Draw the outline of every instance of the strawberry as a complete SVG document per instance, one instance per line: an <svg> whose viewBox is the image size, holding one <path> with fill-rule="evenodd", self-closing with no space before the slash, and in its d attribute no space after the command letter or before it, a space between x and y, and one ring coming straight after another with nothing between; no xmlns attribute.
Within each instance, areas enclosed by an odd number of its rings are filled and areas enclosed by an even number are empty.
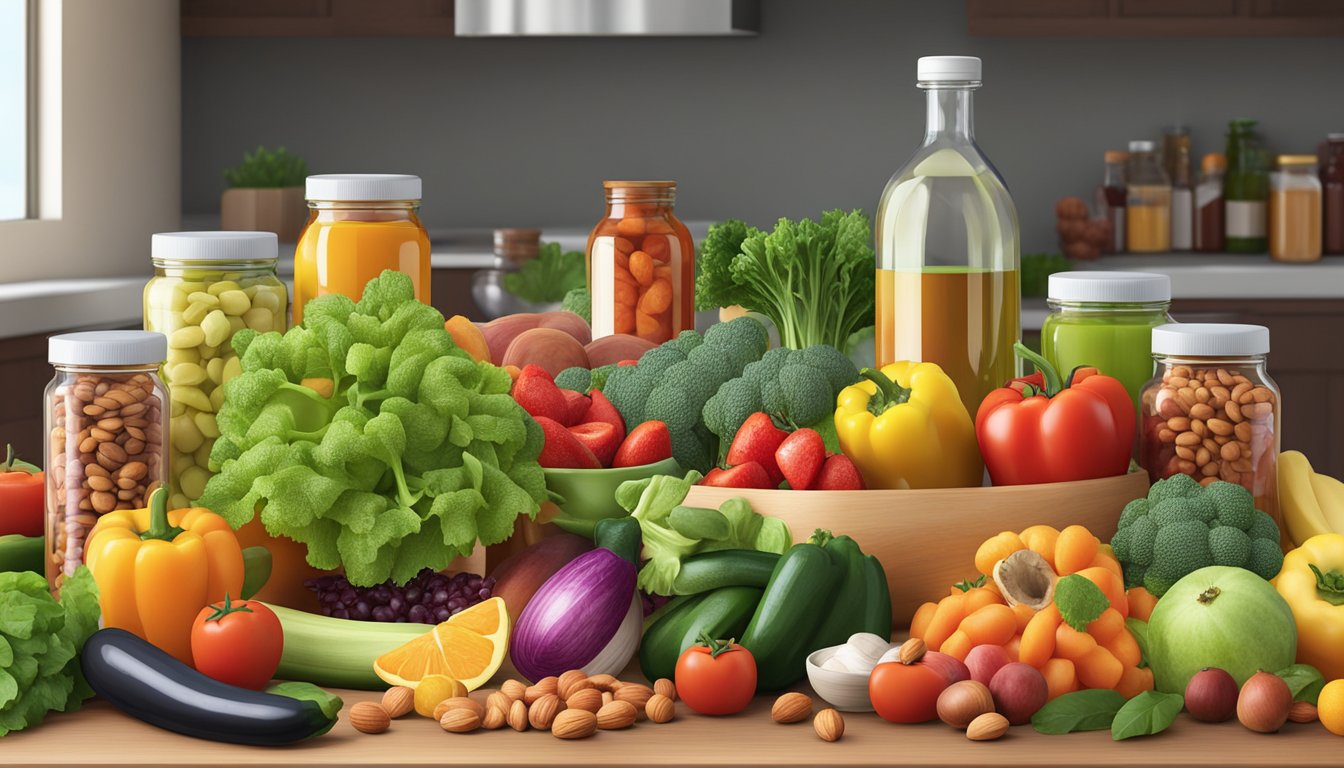
<svg viewBox="0 0 1344 768"><path fill-rule="evenodd" d="M566 418L560 421L567 427L586 422L585 416L591 405L589 398L583 394L575 391L561 389L560 391L566 402Z"/></svg>
<svg viewBox="0 0 1344 768"><path fill-rule="evenodd" d="M627 359L616 362L617 367L625 367L634 366L638 364L638 359Z"/></svg>
<svg viewBox="0 0 1344 768"><path fill-rule="evenodd" d="M570 433L591 450L603 467L609 467L621 443L615 428L609 423L597 421L579 424L568 428Z"/></svg>
<svg viewBox="0 0 1344 768"><path fill-rule="evenodd" d="M770 487L776 487L784 477L776 461L775 454L779 447L788 436L787 432L776 427L768 414L757 411L745 420L733 438L726 457L726 463L731 467L750 462L757 462L767 473L772 482Z"/></svg>
<svg viewBox="0 0 1344 768"><path fill-rule="evenodd" d="M816 479L813 488L817 490L865 490L865 485L857 469L851 460L843 454L836 454L827 458Z"/></svg>
<svg viewBox="0 0 1344 768"><path fill-rule="evenodd" d="M758 461L748 461L726 470L716 468L703 478L700 484L707 486L746 489L772 489L777 488L777 483L773 483L767 471Z"/></svg>
<svg viewBox="0 0 1344 768"><path fill-rule="evenodd" d="M618 443L625 439L626 429L623 417L606 396L599 390L593 390L590 395L591 404L579 423L596 422L603 422L611 424L616 430Z"/></svg>
<svg viewBox="0 0 1344 768"><path fill-rule="evenodd" d="M775 459L785 480L793 490L811 490L826 460L826 451L823 439L816 430L809 428L800 428L788 436L780 445L775 453Z"/></svg>
<svg viewBox="0 0 1344 768"><path fill-rule="evenodd" d="M565 468L598 469L602 466L594 453L582 442L559 422L545 416L534 416L536 420L543 430L545 441L537 462L544 468Z"/></svg>
<svg viewBox="0 0 1344 768"><path fill-rule="evenodd" d="M612 464L613 467L627 467L640 466L664 460L672 456L671 437L667 425L661 421L653 420L642 423L629 432L617 451Z"/></svg>
<svg viewBox="0 0 1344 768"><path fill-rule="evenodd" d="M540 366L529 364L521 370L512 388L512 396L527 413L534 417L547 417L563 424L568 417L568 406L564 394L554 383L553 377Z"/></svg>

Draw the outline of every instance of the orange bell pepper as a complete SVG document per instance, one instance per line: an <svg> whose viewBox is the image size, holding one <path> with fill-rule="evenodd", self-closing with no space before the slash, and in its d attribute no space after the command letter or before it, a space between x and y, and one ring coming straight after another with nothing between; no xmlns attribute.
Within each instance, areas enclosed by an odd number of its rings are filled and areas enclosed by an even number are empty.
<svg viewBox="0 0 1344 768"><path fill-rule="evenodd" d="M86 562L98 586L104 627L118 627L136 634L184 662L193 663L190 636L192 623L202 607L242 593L244 568L242 552L235 533L223 518L204 508L167 509L168 491L161 487L152 493L148 509L114 511L101 517L90 532L86 546Z"/></svg>

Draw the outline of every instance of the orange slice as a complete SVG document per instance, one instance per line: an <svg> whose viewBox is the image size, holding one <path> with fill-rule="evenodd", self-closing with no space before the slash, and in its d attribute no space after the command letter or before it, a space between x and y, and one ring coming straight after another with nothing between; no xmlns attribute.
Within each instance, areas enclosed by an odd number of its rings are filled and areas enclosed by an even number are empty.
<svg viewBox="0 0 1344 768"><path fill-rule="evenodd" d="M502 664L507 650L510 620L502 598L492 597L455 615L425 634L379 657L374 663L374 672L389 685L416 688L423 679L431 675L442 675L458 681L470 691L478 688L490 679Z"/></svg>

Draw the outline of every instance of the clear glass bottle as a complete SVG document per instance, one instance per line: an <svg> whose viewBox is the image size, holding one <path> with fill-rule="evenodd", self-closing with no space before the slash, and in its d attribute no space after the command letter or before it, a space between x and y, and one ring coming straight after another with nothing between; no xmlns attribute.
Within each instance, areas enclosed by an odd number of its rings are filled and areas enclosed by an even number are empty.
<svg viewBox="0 0 1344 768"><path fill-rule="evenodd" d="M1146 140L1129 142L1129 155L1127 195L1127 250L1134 253L1165 252L1171 250L1171 215L1172 185L1156 156L1154 142Z"/></svg>
<svg viewBox="0 0 1344 768"><path fill-rule="evenodd" d="M926 132L922 145L886 185L876 215L877 288L875 341L877 366L900 360L937 362L956 384L966 409L973 415L984 396L1016 375L1018 368L1012 346L1021 338L1019 229L1015 206L1001 177L974 141L972 95L981 84L981 59L962 56L920 57L917 86L926 91Z"/></svg>
<svg viewBox="0 0 1344 768"><path fill-rule="evenodd" d="M1323 188L1323 252L1331 254L1344 254L1344 133L1330 133L1319 149L1321 166L1320 177Z"/></svg>
<svg viewBox="0 0 1344 768"><path fill-rule="evenodd" d="M1191 139L1188 129L1178 126L1167 130L1164 135L1163 158L1164 167L1171 183L1171 227L1170 246L1173 251L1190 251L1193 247L1193 190L1190 163Z"/></svg>
<svg viewBox="0 0 1344 768"><path fill-rule="evenodd" d="M1102 253L1121 253L1125 252L1126 208L1126 186L1125 169L1128 159L1128 153L1123 151L1107 150L1104 154L1104 173L1102 182L1096 191L1095 204L1099 215L1110 223L1111 239L1102 249Z"/></svg>
<svg viewBox="0 0 1344 768"><path fill-rule="evenodd" d="M170 389L174 406L170 426L172 452L169 460L170 508L183 508L199 497L212 474L207 461L219 432L214 418L223 400L223 383L242 372L231 342L234 334L246 327L257 332L286 331L289 321L287 288L276 275L277 236L270 232L225 231L157 233L151 239L151 255L155 276L144 286L144 330L164 333L170 346L160 375Z"/></svg>
<svg viewBox="0 0 1344 768"><path fill-rule="evenodd" d="M1194 207L1195 211L1194 250L1201 252L1219 253L1225 249L1224 197L1224 173L1226 169L1226 157L1220 153L1205 154L1202 160L1202 177L1195 189Z"/></svg>
<svg viewBox="0 0 1344 768"><path fill-rule="evenodd" d="M168 433L169 395L157 373L167 354L167 338L161 333L142 331L100 331L60 335L49 338L49 360L56 374L44 391L45 446L46 576L53 593L58 594L62 583L84 560L84 542L101 515L117 510L145 508L148 497L165 479L164 439Z"/></svg>
<svg viewBox="0 0 1344 768"><path fill-rule="evenodd" d="M1256 508L1269 514L1283 530L1277 499L1276 464L1280 441L1280 391L1266 370L1270 335L1266 327L1250 325L1181 323L1154 328L1151 344L1158 371L1141 393L1140 463L1154 481L1185 473L1205 486L1219 480L1240 484L1253 494Z"/></svg>
<svg viewBox="0 0 1344 768"><path fill-rule="evenodd" d="M587 280L591 301L593 339L616 334L632 334L659 345L686 330L695 329L694 302L695 261L693 237L674 212L676 186L674 181L607 181L603 181L607 210L590 235L587 250Z"/></svg>
<svg viewBox="0 0 1344 768"><path fill-rule="evenodd" d="M1226 230L1225 247L1229 253L1264 253L1268 247L1267 236L1268 166L1266 153L1254 128L1256 121L1247 119L1236 119L1229 123L1226 152L1227 168L1224 181L1225 217Z"/></svg>
<svg viewBox="0 0 1344 768"><path fill-rule="evenodd" d="M1269 247L1271 259L1287 262L1317 262L1322 256L1322 212L1323 192L1317 169L1317 158L1313 155L1278 155L1277 169L1270 174L1269 221Z"/></svg>

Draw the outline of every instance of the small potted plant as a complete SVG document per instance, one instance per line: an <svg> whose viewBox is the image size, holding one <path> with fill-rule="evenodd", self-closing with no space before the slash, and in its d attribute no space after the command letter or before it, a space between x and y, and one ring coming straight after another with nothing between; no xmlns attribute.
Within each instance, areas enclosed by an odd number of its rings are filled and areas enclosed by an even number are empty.
<svg viewBox="0 0 1344 768"><path fill-rule="evenodd" d="M281 242L296 242L307 218L304 190L307 168L305 161L282 147L273 152L260 145L254 153L245 153L243 161L237 166L226 170L224 174L228 187L221 198L221 228L227 230L274 231Z"/></svg>

